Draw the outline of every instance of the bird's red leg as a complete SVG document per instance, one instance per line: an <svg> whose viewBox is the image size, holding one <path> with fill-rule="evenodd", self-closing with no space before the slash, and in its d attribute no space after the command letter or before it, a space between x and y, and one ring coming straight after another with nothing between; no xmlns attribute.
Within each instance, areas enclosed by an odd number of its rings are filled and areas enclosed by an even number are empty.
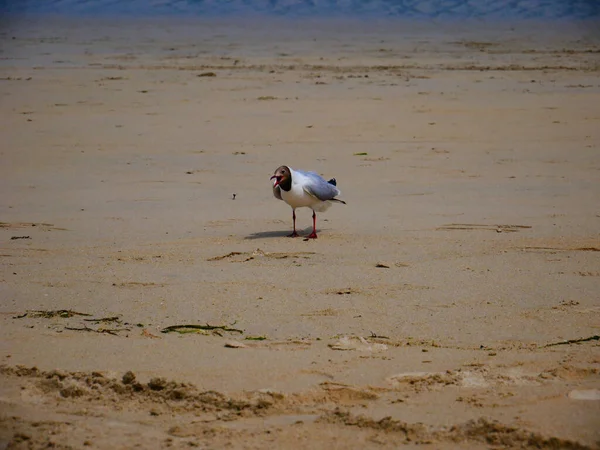
<svg viewBox="0 0 600 450"><path fill-rule="evenodd" d="M296 231L296 217L295 210L293 210L293 233L287 236L290 237L297 237L299 236L297 232Z"/></svg>
<svg viewBox="0 0 600 450"><path fill-rule="evenodd" d="M313 229L312 233L308 236L308 238L315 239L317 238L316 229L316 214L313 210L313 216L312 214L313 222Z"/></svg>

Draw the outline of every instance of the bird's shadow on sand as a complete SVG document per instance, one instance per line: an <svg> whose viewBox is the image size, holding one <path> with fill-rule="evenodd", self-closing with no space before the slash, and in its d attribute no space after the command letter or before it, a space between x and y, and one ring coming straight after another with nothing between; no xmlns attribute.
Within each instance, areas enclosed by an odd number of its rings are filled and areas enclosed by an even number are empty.
<svg viewBox="0 0 600 450"><path fill-rule="evenodd" d="M272 231L258 232L248 235L243 239L247 240L251 240L260 239L289 237L291 231L287 230L281 230L279 231ZM312 226L306 229L308 230L298 230L299 235L298 238L304 238L308 236L312 230Z"/></svg>

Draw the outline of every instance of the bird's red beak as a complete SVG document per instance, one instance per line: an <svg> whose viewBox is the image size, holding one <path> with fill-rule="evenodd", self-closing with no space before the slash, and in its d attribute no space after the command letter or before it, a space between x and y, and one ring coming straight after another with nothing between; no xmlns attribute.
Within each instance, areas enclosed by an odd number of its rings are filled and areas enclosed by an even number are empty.
<svg viewBox="0 0 600 450"><path fill-rule="evenodd" d="M281 181L282 177L280 176L273 175L270 179L271 180L275 179L274 183L273 181L273 186L276 187L278 186Z"/></svg>

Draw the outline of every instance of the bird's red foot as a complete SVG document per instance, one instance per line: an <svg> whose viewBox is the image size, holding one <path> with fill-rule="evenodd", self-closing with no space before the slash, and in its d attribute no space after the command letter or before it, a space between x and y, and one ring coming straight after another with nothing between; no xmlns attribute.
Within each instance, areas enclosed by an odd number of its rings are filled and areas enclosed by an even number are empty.
<svg viewBox="0 0 600 450"><path fill-rule="evenodd" d="M295 230L294 232L287 236L290 237L298 237L299 235Z"/></svg>
<svg viewBox="0 0 600 450"><path fill-rule="evenodd" d="M318 237L316 233L316 232L313 231L310 235L307 236L307 238L312 239L316 239Z"/></svg>

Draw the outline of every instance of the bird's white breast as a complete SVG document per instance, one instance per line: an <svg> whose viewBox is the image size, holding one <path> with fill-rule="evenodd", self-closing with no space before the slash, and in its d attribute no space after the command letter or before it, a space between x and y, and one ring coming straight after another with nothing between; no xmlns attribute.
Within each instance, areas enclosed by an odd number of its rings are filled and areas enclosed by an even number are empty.
<svg viewBox="0 0 600 450"><path fill-rule="evenodd" d="M292 177L292 185L290 190L288 191L281 190L281 196L283 200L293 208L306 207L313 207L323 202L315 197L310 195L304 190L303 186L307 182L306 177L290 168Z"/></svg>
<svg viewBox="0 0 600 450"><path fill-rule="evenodd" d="M306 207L310 207L321 201L311 196L304 191L301 185L293 183L290 191L286 191L282 190L281 195L282 199L293 208Z"/></svg>

